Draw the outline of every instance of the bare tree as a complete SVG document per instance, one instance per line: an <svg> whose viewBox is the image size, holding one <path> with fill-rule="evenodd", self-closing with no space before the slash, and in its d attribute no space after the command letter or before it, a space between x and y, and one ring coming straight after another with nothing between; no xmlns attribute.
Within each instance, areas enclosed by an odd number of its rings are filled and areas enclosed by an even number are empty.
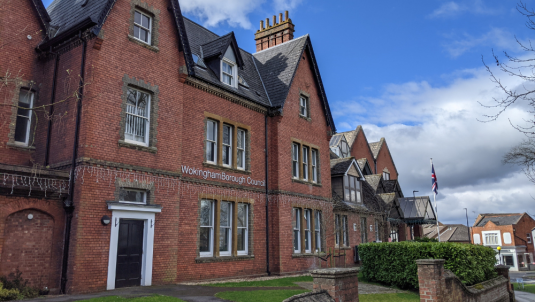
<svg viewBox="0 0 535 302"><path fill-rule="evenodd" d="M504 157L503 162L506 163L515 164L521 166L523 171L531 182L535 183L535 139L531 138L528 138L518 145L512 148Z"/></svg>

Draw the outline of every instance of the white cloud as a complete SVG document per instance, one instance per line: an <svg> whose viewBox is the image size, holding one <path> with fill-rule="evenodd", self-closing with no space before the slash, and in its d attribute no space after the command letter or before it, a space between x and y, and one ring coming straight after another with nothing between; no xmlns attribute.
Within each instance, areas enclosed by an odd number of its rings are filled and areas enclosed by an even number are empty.
<svg viewBox="0 0 535 302"><path fill-rule="evenodd" d="M460 38L449 34L450 41L444 43L444 47L451 57L455 58L476 47L480 47L484 46L495 47L506 50L514 48L518 48L518 45L514 38L514 35L506 30L498 28L493 28L479 37L475 37L467 33L463 33Z"/></svg>
<svg viewBox="0 0 535 302"><path fill-rule="evenodd" d="M535 214L535 204L531 196L535 196L534 187L517 167L502 164L502 156L513 146L521 141L525 137L509 125L508 118L521 122L523 118L530 117L523 106L510 107L496 122L482 123L476 120L482 118L483 114L492 114L496 111L484 108L477 103L491 103L493 97L500 97L501 93L489 80L488 74L482 69L471 69L456 72L457 78L445 86L435 87L425 81L386 85L375 97L357 97L353 100L336 102L332 107L340 132L355 128L361 123L370 142L385 137L400 175L399 181L406 196L412 195L412 190L418 190L420 195L431 195L430 158L434 160L439 186L438 204L440 220L446 222L466 223L463 208L478 212L521 212L528 211ZM500 77L508 87L517 87L522 84L518 79L505 76ZM474 214L469 212L472 220Z"/></svg>
<svg viewBox="0 0 535 302"><path fill-rule="evenodd" d="M280 10L280 11L284 10L288 10L296 8L302 1L303 0L274 0L274 1L273 5L276 10Z"/></svg>
<svg viewBox="0 0 535 302"><path fill-rule="evenodd" d="M431 18L439 18L454 17L464 13L480 14L485 15L491 15L498 14L499 10L488 8L482 0L472 0L468 1L458 2L452 1L444 3L438 8L433 11L428 17Z"/></svg>
<svg viewBox="0 0 535 302"><path fill-rule="evenodd" d="M199 18L204 26L213 27L217 26L224 22L233 27L241 27L247 29L253 28L248 18L248 14L259 8L263 1L255 0L227 0L223 1L219 0L181 0L180 5L183 12L191 14Z"/></svg>

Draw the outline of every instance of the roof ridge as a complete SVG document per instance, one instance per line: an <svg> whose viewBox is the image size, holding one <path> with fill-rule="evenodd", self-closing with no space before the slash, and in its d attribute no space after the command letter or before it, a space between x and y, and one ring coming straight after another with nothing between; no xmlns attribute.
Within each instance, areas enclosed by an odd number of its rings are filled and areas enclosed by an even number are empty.
<svg viewBox="0 0 535 302"><path fill-rule="evenodd" d="M282 45L288 44L292 42L294 42L301 39L306 37L310 35L308 34L304 34L306 35L287 41L282 43L257 52L253 54L253 56L260 53L265 52L269 50L272 50Z"/></svg>

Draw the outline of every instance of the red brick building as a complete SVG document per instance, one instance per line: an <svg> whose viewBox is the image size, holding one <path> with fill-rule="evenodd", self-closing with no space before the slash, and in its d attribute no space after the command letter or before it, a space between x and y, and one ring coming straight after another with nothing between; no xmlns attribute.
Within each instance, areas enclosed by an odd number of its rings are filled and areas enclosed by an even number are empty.
<svg viewBox="0 0 535 302"><path fill-rule="evenodd" d="M532 229L535 228L535 221L531 216L526 213L505 213L501 214L479 214L471 230L472 234L472 243L493 247L498 253L497 246L501 247L500 254L501 258L497 260L502 264L511 266L511 271L527 270L530 263L534 263L534 248L532 234Z"/></svg>

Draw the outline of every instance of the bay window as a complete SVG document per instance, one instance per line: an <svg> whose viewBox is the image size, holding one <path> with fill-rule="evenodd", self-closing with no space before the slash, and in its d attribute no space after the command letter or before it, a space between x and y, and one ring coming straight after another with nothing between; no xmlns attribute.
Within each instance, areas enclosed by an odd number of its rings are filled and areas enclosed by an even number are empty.
<svg viewBox="0 0 535 302"><path fill-rule="evenodd" d="M349 175L345 175L343 179L344 185L344 200L349 202L358 203L362 203L361 184L357 177Z"/></svg>

